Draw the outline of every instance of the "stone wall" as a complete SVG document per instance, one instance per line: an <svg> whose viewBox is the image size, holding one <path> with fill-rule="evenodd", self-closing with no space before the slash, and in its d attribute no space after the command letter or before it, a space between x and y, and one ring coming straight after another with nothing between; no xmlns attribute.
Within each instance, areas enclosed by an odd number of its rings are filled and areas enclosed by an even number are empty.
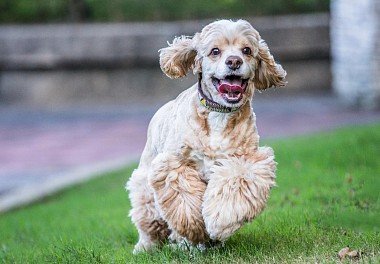
<svg viewBox="0 0 380 264"><path fill-rule="evenodd" d="M192 35L211 21L193 21L189 22L155 23L101 24L32 25L24 26L13 25L0 27L0 103L27 103L39 105L60 105L70 103L125 103L138 102L149 103L166 101L174 97L182 90L193 84L197 80L191 74L182 80L171 80L162 74L159 68L157 51L176 36L183 35ZM308 15L265 17L248 19L267 42L274 56L288 72L289 91L299 92L306 91L329 91L331 78L329 63L329 16L325 14Z"/></svg>
<svg viewBox="0 0 380 264"><path fill-rule="evenodd" d="M332 18L331 29L332 50L333 62L333 87L336 92L348 105L369 108L373 108L380 105L380 1L376 0L333 0L331 6L331 14Z"/></svg>

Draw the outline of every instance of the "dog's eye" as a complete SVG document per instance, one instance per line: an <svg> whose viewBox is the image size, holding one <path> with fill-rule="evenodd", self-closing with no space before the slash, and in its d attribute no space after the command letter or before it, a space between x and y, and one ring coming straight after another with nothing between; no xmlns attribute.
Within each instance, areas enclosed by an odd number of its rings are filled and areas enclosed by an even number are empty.
<svg viewBox="0 0 380 264"><path fill-rule="evenodd" d="M252 53L251 49L248 47L246 47L242 49L242 53L246 55L251 55Z"/></svg>
<svg viewBox="0 0 380 264"><path fill-rule="evenodd" d="M216 56L220 54L221 53L219 49L217 48L213 48L210 53L210 55L212 55Z"/></svg>

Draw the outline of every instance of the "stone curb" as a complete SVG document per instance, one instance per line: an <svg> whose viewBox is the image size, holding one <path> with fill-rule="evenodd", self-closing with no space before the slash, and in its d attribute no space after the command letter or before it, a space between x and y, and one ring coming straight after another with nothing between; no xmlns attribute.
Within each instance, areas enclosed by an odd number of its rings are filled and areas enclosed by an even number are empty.
<svg viewBox="0 0 380 264"><path fill-rule="evenodd" d="M90 164L76 168L66 173L59 173L55 175L54 180L49 180L42 183L35 183L27 186L23 186L12 191L8 194L0 196L0 214L13 209L29 204L69 187L100 176L105 173L123 168L132 162L138 160L138 157L134 157L127 157L116 160L103 162L98 164Z"/></svg>

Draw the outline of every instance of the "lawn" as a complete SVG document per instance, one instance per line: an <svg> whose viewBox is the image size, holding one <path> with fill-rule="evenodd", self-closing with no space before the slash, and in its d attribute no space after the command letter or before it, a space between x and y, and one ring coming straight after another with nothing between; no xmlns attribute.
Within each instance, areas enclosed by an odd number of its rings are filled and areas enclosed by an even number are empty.
<svg viewBox="0 0 380 264"><path fill-rule="evenodd" d="M129 202L123 187L135 165L119 171L113 172L84 184L69 189L30 206L9 212L0 216L0 263L187 263L297 263L314 262L331 263L338 262L337 252L347 245L362 252L361 262L380 263L380 124L356 128L348 128L316 135L286 139L266 141L262 143L274 147L278 163L278 187L273 190L266 210L252 223L247 225L227 241L225 247L204 252L185 252L172 249L167 246L160 251L150 254L131 255L133 247L137 240L137 233L128 216Z"/></svg>

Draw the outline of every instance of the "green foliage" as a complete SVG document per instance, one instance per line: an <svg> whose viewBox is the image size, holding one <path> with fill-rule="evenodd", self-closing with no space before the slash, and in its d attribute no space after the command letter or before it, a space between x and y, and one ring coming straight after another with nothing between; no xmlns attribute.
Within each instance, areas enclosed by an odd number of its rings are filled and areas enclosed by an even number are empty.
<svg viewBox="0 0 380 264"><path fill-rule="evenodd" d="M278 187L273 190L266 211L230 238L226 243L225 247L202 252L195 250L191 252L176 250L166 246L161 250L150 254L131 255L132 247L137 241L137 231L126 214L130 207L124 185L135 166L119 171L110 173L102 177L64 191L35 204L0 216L0 263L199 263L338 263L337 252L346 245L363 252L362 258L363 262L376 263L380 262L380 177L380 124L358 128L347 128L342 130L311 136L265 142L274 148L278 165L277 181Z"/></svg>
<svg viewBox="0 0 380 264"><path fill-rule="evenodd" d="M58 22L63 20L67 14L68 10L67 1L63 0L0 0L0 23L22 23L45 22Z"/></svg>
<svg viewBox="0 0 380 264"><path fill-rule="evenodd" d="M272 15L292 13L305 13L327 11L329 10L329 0L269 0L263 1L241 0L212 0L208 1L200 0L187 1L165 0L115 0L109 1L95 0L0 0L0 23L30 23L78 21L99 22L122 21L152 21L212 18L247 17L258 15Z"/></svg>

